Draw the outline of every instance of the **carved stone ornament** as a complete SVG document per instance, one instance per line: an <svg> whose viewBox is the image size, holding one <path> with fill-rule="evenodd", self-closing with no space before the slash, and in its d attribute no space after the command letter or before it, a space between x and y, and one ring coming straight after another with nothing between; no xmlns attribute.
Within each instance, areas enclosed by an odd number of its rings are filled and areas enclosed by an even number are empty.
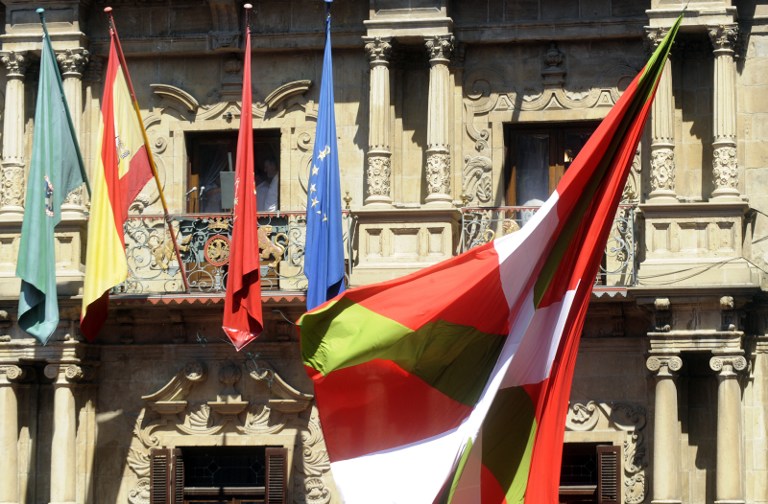
<svg viewBox="0 0 768 504"><path fill-rule="evenodd" d="M646 362L647 369L653 372L656 372L658 376L671 376L671 373L679 371L682 367L683 363L681 358L677 356L649 356Z"/></svg>
<svg viewBox="0 0 768 504"><path fill-rule="evenodd" d="M723 375L729 375L746 369L748 365L746 358L740 355L734 356L713 356L710 360L709 364L711 369Z"/></svg>
<svg viewBox="0 0 768 504"><path fill-rule="evenodd" d="M651 158L651 183L652 191L657 191L661 190L668 191L675 191L675 176L674 153L671 149L660 149L652 151Z"/></svg>
<svg viewBox="0 0 768 504"><path fill-rule="evenodd" d="M466 206L476 206L490 202L493 196L492 185L492 164L491 159L485 156L467 156L465 159L465 165L463 171L463 192L466 196Z"/></svg>
<svg viewBox="0 0 768 504"><path fill-rule="evenodd" d="M293 461L294 475L290 478L294 485L293 499L296 504L327 504L333 495L328 487L330 464L323 440L316 409L312 405L313 396L299 391L290 385L266 362L248 361L243 365L230 361L220 363L217 376L220 387L215 400L206 400L201 395L210 388L202 386L208 376L206 364L193 360L157 392L142 397L148 405L139 412L134 428L134 437L128 456L128 465L138 478L129 492L128 500L132 504L149 504L150 452L152 448L185 446L185 436L191 436L189 444L199 444L203 436L205 445L222 445L224 436L229 437L277 434L289 427L297 431ZM243 368L252 382L241 384L244 392L251 384L251 392L243 398L233 388L243 380ZM243 409L226 407L243 404ZM252 390L255 384L259 392Z"/></svg>
<svg viewBox="0 0 768 504"><path fill-rule="evenodd" d="M7 70L7 76L10 78L23 78L29 66L29 59L24 51L19 52L15 51L11 51L3 54L1 59L3 64Z"/></svg>
<svg viewBox="0 0 768 504"><path fill-rule="evenodd" d="M0 365L0 386L21 382L29 375L28 368L12 364Z"/></svg>
<svg viewBox="0 0 768 504"><path fill-rule="evenodd" d="M448 194L450 190L450 179L449 175L450 169L450 154L446 153L434 153L427 156L427 170L426 177L428 194Z"/></svg>
<svg viewBox="0 0 768 504"><path fill-rule="evenodd" d="M366 39L365 50L370 62L371 66L386 65L388 64L391 56L392 46L388 38L375 37Z"/></svg>
<svg viewBox="0 0 768 504"><path fill-rule="evenodd" d="M736 189L738 185L738 167L736 153L736 148L733 146L725 146L714 149L713 154L713 168L714 184L716 189Z"/></svg>
<svg viewBox="0 0 768 504"><path fill-rule="evenodd" d="M61 70L62 78L73 77L81 78L84 70L89 61L90 53L85 49L79 48L77 49L67 49L66 51L56 54L57 61Z"/></svg>
<svg viewBox="0 0 768 504"><path fill-rule="evenodd" d="M63 386L68 386L77 383L90 381L94 375L94 369L89 366L84 366L72 363L57 363L47 365L44 369L44 375L48 378L54 380L54 385Z"/></svg>
<svg viewBox="0 0 768 504"><path fill-rule="evenodd" d="M565 56L563 52L558 47L556 42L552 42L549 47L544 56L544 68L542 72L543 81L545 86L562 86L565 81L566 70L564 66Z"/></svg>
<svg viewBox="0 0 768 504"><path fill-rule="evenodd" d="M648 463L645 441L646 411L642 406L628 403L608 403L589 401L585 403L575 402L570 405L566 420L566 430L577 432L624 432L625 436L622 443L623 495L623 504L639 504L645 502L646 492L646 482L645 473Z"/></svg>
<svg viewBox="0 0 768 504"><path fill-rule="evenodd" d="M736 45L738 40L739 33L737 25L718 25L720 26L708 27L708 33L709 37L715 51L726 51L730 52L734 51Z"/></svg>
<svg viewBox="0 0 768 504"><path fill-rule="evenodd" d="M12 162L4 162L0 168L0 207L13 206L22 206L24 195L24 167Z"/></svg>
<svg viewBox="0 0 768 504"><path fill-rule="evenodd" d="M436 35L426 39L425 42L426 48L429 56L430 62L439 62L446 63L449 61L454 48L455 39L453 35Z"/></svg>
<svg viewBox="0 0 768 504"><path fill-rule="evenodd" d="M380 156L372 155L368 157L367 178L367 190L369 196L383 196L388 198L391 193L390 181L391 177L391 160L389 156Z"/></svg>
<svg viewBox="0 0 768 504"><path fill-rule="evenodd" d="M639 191L641 172L641 151L640 146L637 147L625 186L622 192L621 201L622 204L634 204L639 202L640 198L640 189Z"/></svg>

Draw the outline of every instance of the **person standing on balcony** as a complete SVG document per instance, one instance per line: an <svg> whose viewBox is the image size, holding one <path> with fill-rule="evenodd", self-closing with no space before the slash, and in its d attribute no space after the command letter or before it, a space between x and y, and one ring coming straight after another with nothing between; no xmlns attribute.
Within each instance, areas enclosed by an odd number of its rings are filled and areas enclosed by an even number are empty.
<svg viewBox="0 0 768 504"><path fill-rule="evenodd" d="M277 211L278 207L279 181L278 168L274 159L268 157L264 163L262 172L258 174L259 182L257 186L257 208L258 212L272 212Z"/></svg>

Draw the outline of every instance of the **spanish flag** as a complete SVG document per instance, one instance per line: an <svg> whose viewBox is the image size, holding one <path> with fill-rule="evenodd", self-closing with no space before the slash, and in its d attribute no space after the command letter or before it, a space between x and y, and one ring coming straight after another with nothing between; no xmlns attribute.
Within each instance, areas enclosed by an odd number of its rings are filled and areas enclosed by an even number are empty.
<svg viewBox="0 0 768 504"><path fill-rule="evenodd" d="M107 317L110 289L126 280L128 272L123 228L128 212L129 206L144 186L153 176L137 108L129 90L127 72L118 55L119 43L116 32L110 29L110 49L102 101L97 164L92 180L93 190L86 254L86 264L81 317L81 331L90 342L94 340Z"/></svg>

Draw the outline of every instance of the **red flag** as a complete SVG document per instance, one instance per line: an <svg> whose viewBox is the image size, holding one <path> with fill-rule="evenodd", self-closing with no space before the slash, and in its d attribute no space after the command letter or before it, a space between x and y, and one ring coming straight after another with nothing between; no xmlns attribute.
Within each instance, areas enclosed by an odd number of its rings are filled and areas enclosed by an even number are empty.
<svg viewBox="0 0 768 504"><path fill-rule="evenodd" d="M254 174L253 134L252 125L251 66L250 31L246 26L246 41L242 98L241 121L238 139L232 232L226 294L222 328L237 349L241 349L260 334L263 329L263 320L261 303L260 268L258 250L256 196Z"/></svg>

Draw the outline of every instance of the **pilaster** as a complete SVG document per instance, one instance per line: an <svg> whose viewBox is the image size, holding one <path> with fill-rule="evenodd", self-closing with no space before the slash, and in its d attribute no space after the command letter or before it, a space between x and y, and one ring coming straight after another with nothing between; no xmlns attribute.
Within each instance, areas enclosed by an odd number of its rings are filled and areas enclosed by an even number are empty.
<svg viewBox="0 0 768 504"><path fill-rule="evenodd" d="M717 373L718 383L717 428L717 459L715 504L745 504L744 479L744 443L740 386L738 381L739 373L747 368L747 360L741 355L728 354L720 355L716 353L710 360L710 368Z"/></svg>
<svg viewBox="0 0 768 504"><path fill-rule="evenodd" d="M391 98L390 91L389 60L392 48L389 38L373 37L366 37L365 49L369 58L371 70L370 74L369 139L367 158L366 187L365 205L379 204L388 206L392 204L391 189L392 172L390 142L390 106Z"/></svg>
<svg viewBox="0 0 768 504"><path fill-rule="evenodd" d="M24 79L29 63L29 57L27 51L11 51L2 53L1 60L7 71L7 80L5 96L5 108L3 116L2 159L0 166L0 220L21 221L23 214L23 201L25 189L24 178L24 169L25 165L24 156Z"/></svg>
<svg viewBox="0 0 768 504"><path fill-rule="evenodd" d="M82 83L84 70L89 61L89 52L83 48L68 49L56 55L62 78L64 91L78 144L81 144L82 130L83 90ZM70 193L62 205L62 220L66 220L70 217L79 217L85 215L86 211L83 193L85 186L81 186Z"/></svg>
<svg viewBox="0 0 768 504"><path fill-rule="evenodd" d="M0 472L0 504L18 504L20 496L19 481L18 450L18 402L16 384L23 380L28 373L27 369L14 364L2 364L0 368L0 411L2 411L2 420L0 420L0 452L3 456L3 468Z"/></svg>
<svg viewBox="0 0 768 504"><path fill-rule="evenodd" d="M425 171L427 190L426 204L449 207L452 201L450 184L451 178L451 158L449 142L450 80L450 70L448 64L454 48L454 35L440 35L427 38L425 42L429 57L430 67L429 84L426 164Z"/></svg>
<svg viewBox="0 0 768 504"><path fill-rule="evenodd" d="M738 188L739 176L736 142L736 77L735 46L738 36L738 26L734 24L709 27L708 34L713 45L714 63L713 102L713 198L739 199L740 195Z"/></svg>
<svg viewBox="0 0 768 504"><path fill-rule="evenodd" d="M75 504L77 496L76 479L77 475L76 428L77 414L74 387L79 383L89 380L93 374L92 368L71 363L54 363L46 366L44 372L46 377L53 380L54 396L53 432L51 449L50 498L50 504Z"/></svg>
<svg viewBox="0 0 768 504"><path fill-rule="evenodd" d="M680 431L678 419L678 394L676 382L677 373L682 367L682 359L675 355L651 355L646 362L647 369L654 373L656 381L655 392L654 432L653 453L653 477L652 504L678 504L682 502L680 478Z"/></svg>
<svg viewBox="0 0 768 504"><path fill-rule="evenodd" d="M649 200L664 201L671 203L677 203L675 188L674 127L674 117L675 111L673 95L671 62L668 57L661 75L655 97L652 104L651 121L652 128L651 133L651 190L649 194ZM655 28L647 28L646 35L653 48L657 47L668 31L668 29Z"/></svg>

